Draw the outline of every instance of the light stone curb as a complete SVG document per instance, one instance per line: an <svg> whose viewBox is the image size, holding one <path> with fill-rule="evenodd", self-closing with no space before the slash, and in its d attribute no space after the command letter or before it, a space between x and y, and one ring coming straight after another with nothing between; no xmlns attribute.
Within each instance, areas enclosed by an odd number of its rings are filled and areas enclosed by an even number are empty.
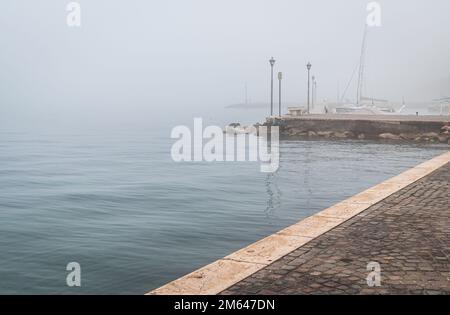
<svg viewBox="0 0 450 315"><path fill-rule="evenodd" d="M450 151L421 164L405 172L318 213L229 255L176 280L169 283L148 293L150 295L215 295L248 277L277 260L343 223L375 204L424 177L441 167L450 162Z"/></svg>

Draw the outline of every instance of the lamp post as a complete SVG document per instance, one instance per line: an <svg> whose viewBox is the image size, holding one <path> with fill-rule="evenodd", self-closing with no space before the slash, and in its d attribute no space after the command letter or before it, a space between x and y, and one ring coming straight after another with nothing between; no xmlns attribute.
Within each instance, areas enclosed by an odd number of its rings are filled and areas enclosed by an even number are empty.
<svg viewBox="0 0 450 315"><path fill-rule="evenodd" d="M279 117L281 117L281 86L282 76L282 72L278 72L279 88Z"/></svg>
<svg viewBox="0 0 450 315"><path fill-rule="evenodd" d="M275 63L275 60L272 56L270 60L269 60L271 67L271 116L273 116L273 67Z"/></svg>
<svg viewBox="0 0 450 315"><path fill-rule="evenodd" d="M314 103L318 102L317 101L317 82L315 79L314 84Z"/></svg>
<svg viewBox="0 0 450 315"><path fill-rule="evenodd" d="M308 89L307 94L308 92L307 99L307 113L310 114L310 70L312 66L310 62L309 61L307 65L308 75Z"/></svg>

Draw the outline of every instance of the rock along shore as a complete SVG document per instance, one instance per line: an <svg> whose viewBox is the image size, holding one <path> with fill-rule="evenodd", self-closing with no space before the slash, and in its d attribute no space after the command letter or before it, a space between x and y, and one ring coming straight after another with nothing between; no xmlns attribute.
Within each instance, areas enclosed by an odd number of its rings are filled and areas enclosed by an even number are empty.
<svg viewBox="0 0 450 315"><path fill-rule="evenodd" d="M294 117L287 116L277 117L271 117L267 118L265 125L276 126L280 126L280 138L285 139L319 138L332 139L362 139L419 142L436 143L443 143L450 144L450 116L387 116L355 115L310 115Z"/></svg>

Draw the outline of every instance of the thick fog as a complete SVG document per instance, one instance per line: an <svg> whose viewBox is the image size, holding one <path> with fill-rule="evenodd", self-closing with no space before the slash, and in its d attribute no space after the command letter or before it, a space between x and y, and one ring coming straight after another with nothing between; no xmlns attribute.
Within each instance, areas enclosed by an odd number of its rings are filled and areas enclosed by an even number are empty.
<svg viewBox="0 0 450 315"><path fill-rule="evenodd" d="M284 71L284 100L301 104L306 100L306 62L312 62L312 73L317 77L318 99L336 100L338 89L342 93L359 61L362 39L367 15L366 6L370 1L356 0L318 0L313 1L289 0L266 1L262 0L79 0L81 7L81 27L70 27L66 24L68 0L1 0L0 6L0 123L2 127L79 124L99 122L120 123L147 123L153 121L163 122L173 115L196 113L200 116L203 109L214 110L243 101L245 84L252 100L262 102L269 101L270 68L268 60L272 55L276 59L275 72ZM380 2L382 26L369 28L367 35L365 93L375 97L398 101L405 100L426 101L450 94L450 0L385 0ZM353 84L346 95L354 99L356 88Z"/></svg>

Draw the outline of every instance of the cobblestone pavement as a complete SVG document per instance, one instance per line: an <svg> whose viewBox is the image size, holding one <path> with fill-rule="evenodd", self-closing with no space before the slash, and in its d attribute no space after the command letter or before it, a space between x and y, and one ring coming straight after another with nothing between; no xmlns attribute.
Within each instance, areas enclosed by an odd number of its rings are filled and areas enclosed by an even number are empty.
<svg viewBox="0 0 450 315"><path fill-rule="evenodd" d="M220 294L444 294L450 294L450 162L431 174L394 194L337 227L322 235L226 290ZM367 271L367 265L371 262L378 262L381 268L380 278L381 282L379 287L368 287L367 278L371 270Z"/></svg>

